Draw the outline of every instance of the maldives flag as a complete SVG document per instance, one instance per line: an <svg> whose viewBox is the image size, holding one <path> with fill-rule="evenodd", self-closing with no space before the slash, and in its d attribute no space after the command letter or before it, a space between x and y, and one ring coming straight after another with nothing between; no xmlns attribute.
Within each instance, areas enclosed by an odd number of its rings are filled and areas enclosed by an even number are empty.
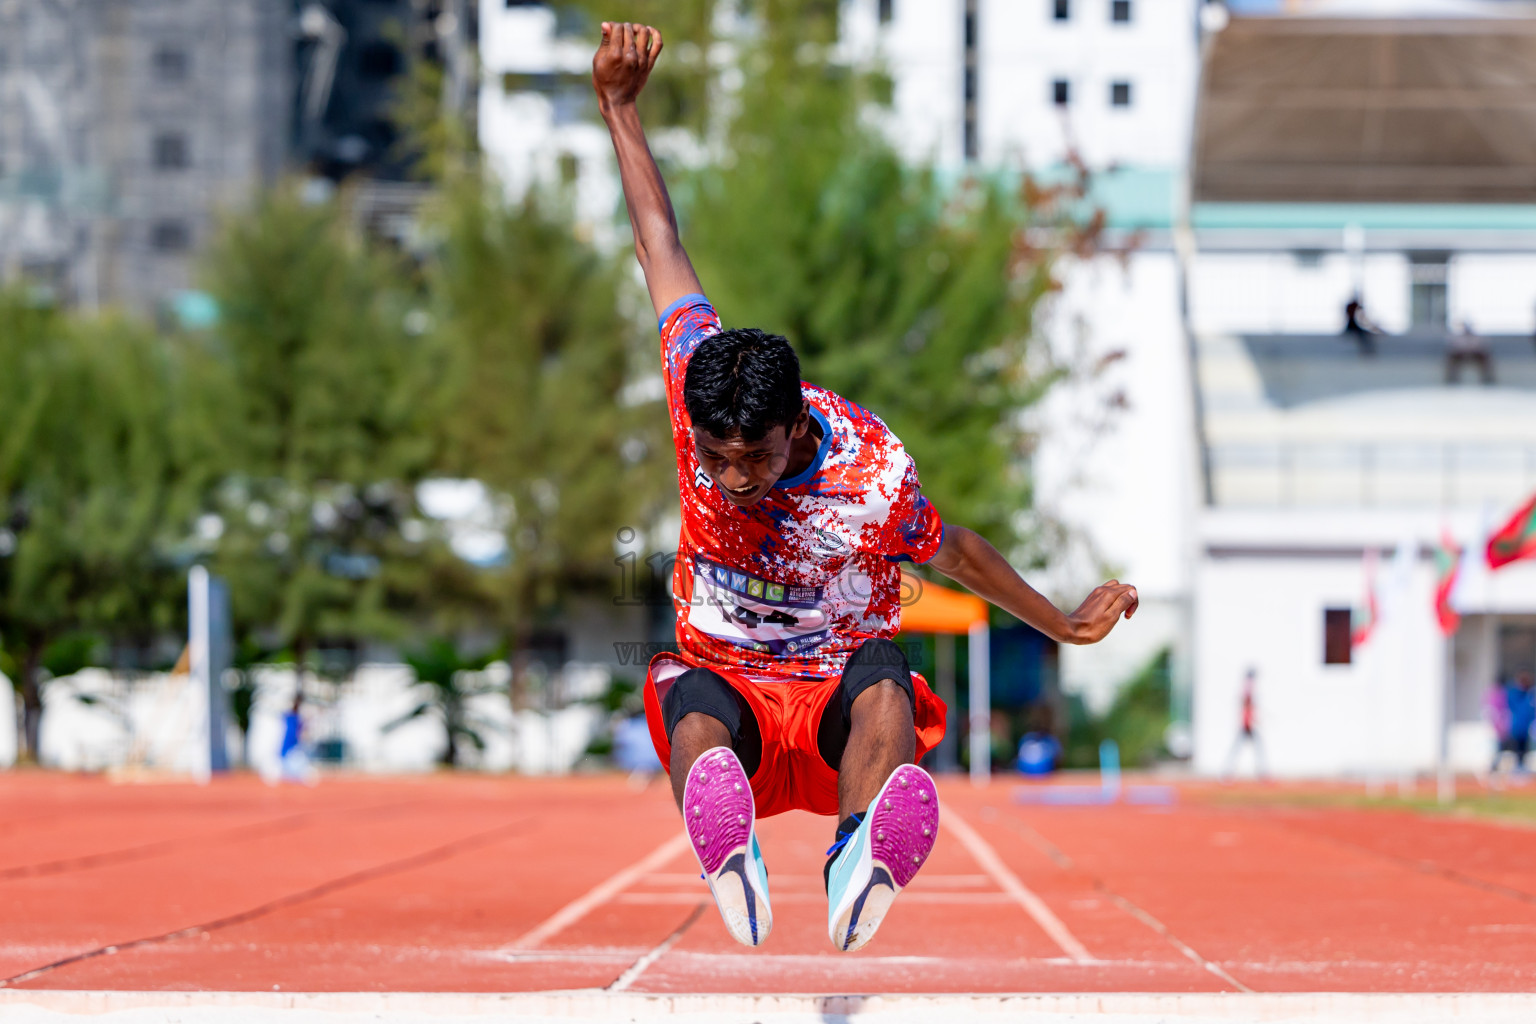
<svg viewBox="0 0 1536 1024"><path fill-rule="evenodd" d="M1365 592L1365 608L1356 610L1353 619L1350 641L1353 648L1363 645L1369 638L1380 619L1380 613L1376 581L1376 574L1378 555L1375 549L1366 549L1364 556Z"/></svg>
<svg viewBox="0 0 1536 1024"><path fill-rule="evenodd" d="M1442 633L1449 635L1457 630L1460 620L1459 614L1449 601L1459 574L1462 550L1447 531L1442 533L1441 541L1435 550L1435 560L1437 576L1435 596L1435 606L1438 623Z"/></svg>
<svg viewBox="0 0 1536 1024"><path fill-rule="evenodd" d="M1516 511L1507 523L1489 537L1486 550L1487 564L1493 570L1518 560L1536 557L1536 496L1533 496L1526 504Z"/></svg>

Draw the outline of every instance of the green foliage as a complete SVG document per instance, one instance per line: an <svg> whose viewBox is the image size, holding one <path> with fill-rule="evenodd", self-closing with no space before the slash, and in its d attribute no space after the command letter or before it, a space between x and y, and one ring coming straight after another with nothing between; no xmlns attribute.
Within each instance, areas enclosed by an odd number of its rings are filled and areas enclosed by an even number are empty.
<svg viewBox="0 0 1536 1024"><path fill-rule="evenodd" d="M1008 551L1014 545L1013 518L1029 502L1028 481L1019 469L1027 440L1017 425L1017 411L1042 393L1050 378L1032 378L1023 370L1035 304L1052 285L1049 252L1020 250L1020 233L1035 214L1025 196L986 180L949 181L929 169L906 167L884 137L869 127L862 112L882 94L880 76L860 76L832 62L826 45L835 5L786 0L755 5L763 31L741 60L745 75L724 140L730 157L695 173L680 191L686 245L705 287L728 325L757 326L786 335L801 355L804 375L873 410L891 426L917 461L926 491L947 519L971 526Z"/></svg>
<svg viewBox="0 0 1536 1024"><path fill-rule="evenodd" d="M405 656L419 683L428 688L429 696L409 712L383 727L387 732L424 716L437 716L444 726L445 744L438 762L445 767L457 766L462 741L467 741L477 750L484 751L486 733L496 728L495 723L471 711L467 704L473 697L506 692L505 688L496 685L485 678L483 670L501 655L500 651L485 652L475 656L464 656L450 639L436 638Z"/></svg>
<svg viewBox="0 0 1536 1024"><path fill-rule="evenodd" d="M629 286L617 258L604 255L574 235L561 199L535 192L519 203L508 203L486 188L466 185L450 191L440 215L441 240L426 276L436 326L433 335L442 358L441 386L434 409L440 473L479 479L507 503L508 557L484 579L504 621L524 632L577 588L611 588L614 535L621 526L648 523L671 487L670 450L657 404L628 402L622 397L635 368L654 358L649 337L621 309Z"/></svg>
<svg viewBox="0 0 1536 1024"><path fill-rule="evenodd" d="M403 328L410 298L400 266L360 242L337 203L307 204L289 189L264 197L252 213L230 224L209 257L209 285L222 310L217 329L201 340L201 436L206 439L205 502L222 530L207 550L212 568L229 580L238 631L264 626L275 631L275 646L292 646L301 661L320 638L392 635L432 570L430 545L404 525L417 519L413 485L430 466L430 450L422 420L430 372L425 348Z"/></svg>
<svg viewBox="0 0 1536 1024"><path fill-rule="evenodd" d="M602 695L592 699L592 703L598 704L611 715L622 711L628 714L636 714L643 710L643 702L638 685L634 680L620 676L616 676L611 679L608 687Z"/></svg>
<svg viewBox="0 0 1536 1024"><path fill-rule="evenodd" d="M6 429L0 435L0 638L15 672L7 672L22 692L25 753L35 755L45 653L53 640L70 631L89 630L108 636L143 637L178 620L177 569L171 559L189 508L176 425L181 381L173 347L137 325L117 318L65 317L21 294L0 294L0 408L6 409Z"/></svg>
<svg viewBox="0 0 1536 1024"><path fill-rule="evenodd" d="M1093 717L1077 694L1069 697L1069 731L1064 743L1064 767L1093 768L1099 764L1099 744L1106 739L1113 739L1119 747L1122 764L1127 768L1148 767L1165 754L1163 739L1171 719L1171 652L1165 648L1152 658L1118 693L1111 707L1101 716Z"/></svg>
<svg viewBox="0 0 1536 1024"><path fill-rule="evenodd" d="M587 29L582 38L590 38L595 47L602 21L646 23L662 30L666 53L653 72L638 103L643 120L653 128L682 127L702 136L709 128L711 89L716 77L708 62L709 48L716 40L714 29L716 0L572 0L556 5L568 12L577 12Z"/></svg>
<svg viewBox="0 0 1536 1024"><path fill-rule="evenodd" d="M415 176L422 180L442 182L457 176L468 166L476 151L476 141L471 126L459 117L445 115L443 99L447 75L442 63L413 57L398 84L390 108L391 117L401 132L396 155L410 165Z"/></svg>
<svg viewBox="0 0 1536 1024"><path fill-rule="evenodd" d="M103 662L103 644L101 636L88 631L76 630L55 638L44 647L39 660L41 668L54 678L69 676Z"/></svg>

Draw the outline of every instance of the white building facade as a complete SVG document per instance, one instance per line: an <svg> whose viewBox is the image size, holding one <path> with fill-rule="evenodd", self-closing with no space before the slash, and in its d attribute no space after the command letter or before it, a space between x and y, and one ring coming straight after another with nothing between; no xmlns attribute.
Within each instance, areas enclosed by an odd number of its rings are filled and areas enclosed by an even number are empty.
<svg viewBox="0 0 1536 1024"><path fill-rule="evenodd" d="M1186 283L1202 488L1194 571L1194 762L1206 774L1229 772L1240 729L1244 676L1255 672L1256 727L1269 773L1291 777L1487 769L1495 747L1486 701L1494 684L1536 669L1536 567L1526 562L1488 573L1480 557L1488 529L1500 524L1536 490L1536 196L1530 186L1536 123L1501 98L1536 84L1536 7L1471 1L1361 5L1325 0L1286 6L1248 1L1223 30L1205 39L1192 153ZM1449 638L1436 619L1437 547L1446 542L1471 551L1452 601L1463 618ZM1340 334L1352 297L1382 334Z"/></svg>

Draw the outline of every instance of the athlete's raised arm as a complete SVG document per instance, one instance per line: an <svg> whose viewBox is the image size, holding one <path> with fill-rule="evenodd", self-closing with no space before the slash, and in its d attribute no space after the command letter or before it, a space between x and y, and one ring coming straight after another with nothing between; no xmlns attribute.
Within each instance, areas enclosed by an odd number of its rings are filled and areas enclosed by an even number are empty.
<svg viewBox="0 0 1536 1024"><path fill-rule="evenodd" d="M1078 644L1095 643L1109 633L1121 616L1130 619L1139 605L1135 587L1112 580L1094 589L1072 614L1064 613L1031 587L989 542L969 529L951 525L946 527L938 552L926 563L994 605L1005 610L1059 642Z"/></svg>
<svg viewBox="0 0 1536 1024"><path fill-rule="evenodd" d="M664 46L661 33L653 27L631 23L603 22L602 41L593 59L593 79L600 109L615 147L627 210L632 226L637 257L642 267L652 301L658 316L679 297L703 291L678 236L677 222L664 181L648 146L635 102Z"/></svg>

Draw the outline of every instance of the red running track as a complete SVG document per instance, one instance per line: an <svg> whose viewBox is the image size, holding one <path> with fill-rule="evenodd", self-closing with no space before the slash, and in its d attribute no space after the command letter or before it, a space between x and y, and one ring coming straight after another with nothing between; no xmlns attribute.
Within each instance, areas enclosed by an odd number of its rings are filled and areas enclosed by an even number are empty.
<svg viewBox="0 0 1536 1024"><path fill-rule="evenodd" d="M319 787L270 789L248 776L193 784L117 786L100 779L16 772L0 776L0 978L5 986L38 989L466 992L607 989L646 993L1529 991L1536 987L1536 831L1494 823L1380 811L1276 810L1271 802L1209 801L1209 789L1187 785L1175 807L1044 807L1013 804L1008 779L980 791L959 780L942 782L942 834L933 855L865 952L839 955L826 938L821 869L833 822L795 813L760 823L777 921L768 945L755 952L731 942L709 900L663 783L636 790L621 776L546 780L515 778L326 779Z"/></svg>

